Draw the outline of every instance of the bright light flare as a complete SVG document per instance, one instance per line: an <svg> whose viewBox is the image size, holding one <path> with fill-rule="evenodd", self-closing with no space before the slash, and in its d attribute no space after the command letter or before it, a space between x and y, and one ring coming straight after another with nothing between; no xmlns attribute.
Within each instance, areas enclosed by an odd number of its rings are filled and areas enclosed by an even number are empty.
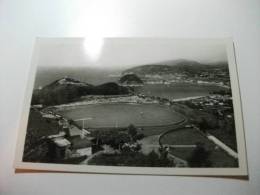
<svg viewBox="0 0 260 195"><path fill-rule="evenodd" d="M101 53L104 42L103 38L101 37L85 37L84 40L84 49L86 53L86 55L91 59L89 60L96 61L97 61Z"/></svg>
<svg viewBox="0 0 260 195"><path fill-rule="evenodd" d="M107 37L116 36L115 32L121 32L123 23L122 23L124 15L122 9L122 5L116 1L108 1L96 0L94 1L78 0L72 3L68 3L66 7L71 16L70 19L72 21L69 26L69 31L70 36L75 37L85 37L83 46L86 53L87 58L93 62L93 67L98 65L94 63L96 63L100 56L103 48L104 42L103 37Z"/></svg>

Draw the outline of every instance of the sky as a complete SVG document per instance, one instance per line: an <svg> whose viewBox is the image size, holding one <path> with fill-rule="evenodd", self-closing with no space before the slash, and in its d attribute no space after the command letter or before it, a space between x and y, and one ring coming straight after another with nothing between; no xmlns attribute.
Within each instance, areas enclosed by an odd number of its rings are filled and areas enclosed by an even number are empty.
<svg viewBox="0 0 260 195"><path fill-rule="evenodd" d="M194 60L203 63L222 62L227 60L225 45L223 40L197 40L157 38L135 38L131 39L123 38L108 38L104 39L100 38L44 38L39 41L38 66L41 67L83 67L105 69L124 69L139 65L149 64L159 62L181 59Z"/></svg>

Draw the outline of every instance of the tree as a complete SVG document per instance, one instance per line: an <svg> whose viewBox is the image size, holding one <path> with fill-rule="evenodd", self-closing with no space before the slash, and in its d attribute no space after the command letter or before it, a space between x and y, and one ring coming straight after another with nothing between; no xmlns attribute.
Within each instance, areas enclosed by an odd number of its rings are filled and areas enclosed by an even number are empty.
<svg viewBox="0 0 260 195"><path fill-rule="evenodd" d="M128 129L128 133L131 137L133 141L134 139L137 134L137 130L135 126L131 124L129 125L127 131Z"/></svg>
<svg viewBox="0 0 260 195"><path fill-rule="evenodd" d="M96 136L100 143L101 144L105 144L109 145L115 149L119 149L121 145L130 141L130 136L127 134L123 132L113 131L102 131L98 132L98 130L94 136Z"/></svg>
<svg viewBox="0 0 260 195"><path fill-rule="evenodd" d="M212 164L211 163L209 160L210 152L206 150L204 144L200 142L199 141L196 145L196 147L193 151L191 156L188 160L189 166L192 167L208 167Z"/></svg>
<svg viewBox="0 0 260 195"><path fill-rule="evenodd" d="M204 118L202 118L201 122L198 123L200 124L198 124L201 131L205 133L206 133L207 130L211 128L209 123L208 120L207 120Z"/></svg>

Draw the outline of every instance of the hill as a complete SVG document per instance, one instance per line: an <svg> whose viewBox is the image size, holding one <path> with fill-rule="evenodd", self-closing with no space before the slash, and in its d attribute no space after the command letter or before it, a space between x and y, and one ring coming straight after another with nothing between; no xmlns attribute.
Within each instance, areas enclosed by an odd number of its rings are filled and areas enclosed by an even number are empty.
<svg viewBox="0 0 260 195"><path fill-rule="evenodd" d="M42 116L39 111L36 111L32 109L30 111L27 130L26 135L24 150L23 161L28 162L49 162L50 160L48 157L48 146L45 141L43 141L42 137L60 133L59 132L59 127L57 121L52 120L48 121L45 120Z"/></svg>
<svg viewBox="0 0 260 195"><path fill-rule="evenodd" d="M184 60L172 60L174 61L169 61L161 62L153 64L143 65L137 66L130 69L125 70L122 74L135 74L139 76L142 76L146 74L169 74L180 73L184 73L188 75L192 75L201 73L203 71L214 71L214 69L218 71L228 71L228 64L224 62L222 62L211 64L202 64L198 62L194 61Z"/></svg>
<svg viewBox="0 0 260 195"><path fill-rule="evenodd" d="M130 85L143 84L143 82L137 75L133 74L127 74L123 76L119 79L119 83L124 84Z"/></svg>
<svg viewBox="0 0 260 195"><path fill-rule="evenodd" d="M104 83L106 84L99 85L93 88L92 93L94 95L115 95L126 94L130 93L130 89L129 89L126 87L121 86L116 83L112 82L108 82L110 83Z"/></svg>
<svg viewBox="0 0 260 195"><path fill-rule="evenodd" d="M31 104L55 105L67 103L75 101L80 97L86 95L114 95L127 94L130 92L128 88L124 87L112 82L96 86L76 80L71 78L66 77L61 79L57 80L50 84L44 87L40 90L38 89L34 90Z"/></svg>

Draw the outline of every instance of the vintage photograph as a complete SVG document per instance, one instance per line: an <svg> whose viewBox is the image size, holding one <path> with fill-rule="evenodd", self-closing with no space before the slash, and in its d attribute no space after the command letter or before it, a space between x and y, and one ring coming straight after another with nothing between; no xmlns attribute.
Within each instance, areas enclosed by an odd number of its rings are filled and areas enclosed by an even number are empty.
<svg viewBox="0 0 260 195"><path fill-rule="evenodd" d="M241 106L233 43L230 39L181 39L157 38L38 38L35 45L25 105L24 113L19 131L15 167L29 169L87 172L145 174L226 175L246 175L247 173L243 125Z"/></svg>

